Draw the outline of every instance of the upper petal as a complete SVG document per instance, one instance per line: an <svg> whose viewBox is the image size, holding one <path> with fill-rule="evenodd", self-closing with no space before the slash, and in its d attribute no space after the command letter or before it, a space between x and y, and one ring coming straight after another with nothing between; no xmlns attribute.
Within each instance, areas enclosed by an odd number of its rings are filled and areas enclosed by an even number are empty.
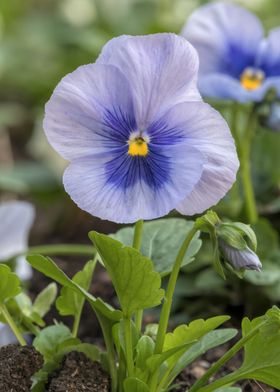
<svg viewBox="0 0 280 392"><path fill-rule="evenodd" d="M132 89L136 111L137 121L140 127L145 127L159 112L163 112L176 103L184 101L200 100L201 99L196 86L198 66L198 60L196 52L192 46L184 39L174 34L163 33L144 36L139 36L131 37L125 36L112 40L106 45L97 61L100 64L112 64L120 69L125 75Z"/></svg>
<svg viewBox="0 0 280 392"><path fill-rule="evenodd" d="M258 58L258 65L265 73L266 77L275 77L280 76L280 51L279 47L280 37L280 27L272 30L267 38L262 41L259 49Z"/></svg>
<svg viewBox="0 0 280 392"><path fill-rule="evenodd" d="M238 78L244 69L248 66L254 65L259 44L263 36L263 30L260 22L258 18L245 9L237 5L224 2L215 2L197 9L190 17L182 31L182 35L192 43L199 53L200 65L200 71L202 74L216 72L220 72L231 75Z"/></svg>
<svg viewBox="0 0 280 392"><path fill-rule="evenodd" d="M28 245L28 240L29 232L34 221L35 215L34 207L29 203L21 201L10 201L8 202L4 202L0 204L0 220L1 224L0 227L0 260L5 261L26 250Z"/></svg>
<svg viewBox="0 0 280 392"><path fill-rule="evenodd" d="M133 103L130 87L124 75L114 66L90 64L80 67L70 74L63 78L54 91L49 101L46 105L46 112L44 120L44 129L50 143L64 158L71 160L83 156L89 155L95 152L102 153L105 147L109 145L116 148L128 139L130 129L135 128L135 121Z"/></svg>
<svg viewBox="0 0 280 392"><path fill-rule="evenodd" d="M187 136L188 144L196 148L205 156L207 160L203 168L202 176L190 194L177 205L176 209L183 214L190 215L201 213L215 204L224 196L234 183L239 165L235 145L227 124L220 114L208 105L204 103L190 103L178 105L168 113L172 118L177 119L177 125L187 130ZM185 160L189 159L186 155Z"/></svg>

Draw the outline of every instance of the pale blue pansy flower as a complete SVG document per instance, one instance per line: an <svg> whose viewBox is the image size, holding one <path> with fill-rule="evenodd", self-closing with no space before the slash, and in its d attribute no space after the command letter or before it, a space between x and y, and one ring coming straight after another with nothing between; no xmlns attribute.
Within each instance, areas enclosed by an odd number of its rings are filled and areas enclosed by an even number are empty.
<svg viewBox="0 0 280 392"><path fill-rule="evenodd" d="M34 221L35 215L34 207L30 203L23 201L8 201L0 203L0 262L4 262L13 258L16 256L21 254L27 250L28 246L28 240L29 232ZM24 256L18 256L16 260L16 272L22 280L28 280L32 275L32 271Z"/></svg>
<svg viewBox="0 0 280 392"><path fill-rule="evenodd" d="M9 201L0 203L0 262L5 262L26 251L28 247L28 240L29 232L34 221L35 215L34 207L30 203L22 201ZM22 280L29 280L32 276L32 271L24 256L20 256L16 258L16 271L15 271ZM14 335L7 324L0 323L0 347L10 343L16 342L16 339Z"/></svg>
<svg viewBox="0 0 280 392"><path fill-rule="evenodd" d="M145 36L123 36L110 40L95 63L82 66L62 79L46 106L44 128L50 144L70 163L64 174L64 187L79 207L100 218L122 223L134 222L140 219L153 219L165 215L174 209L188 215L200 213L218 202L230 188L235 180L238 164L235 146L227 125L219 113L203 102L197 88L198 57L195 50L185 39L174 34L156 34Z"/></svg>
<svg viewBox="0 0 280 392"><path fill-rule="evenodd" d="M200 60L200 68L199 87L202 95L213 98L229 99L241 102L261 101L264 97L269 88L275 88L280 96L280 28L273 29L266 38L262 26L257 17L242 7L228 2L216 2L203 6L196 10L190 17L182 31L182 35L192 43L198 52Z"/></svg>

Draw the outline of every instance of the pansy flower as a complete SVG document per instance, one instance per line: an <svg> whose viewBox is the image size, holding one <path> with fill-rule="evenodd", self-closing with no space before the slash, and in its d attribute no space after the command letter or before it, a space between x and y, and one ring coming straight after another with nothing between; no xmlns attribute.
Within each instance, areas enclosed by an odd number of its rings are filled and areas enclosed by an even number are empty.
<svg viewBox="0 0 280 392"><path fill-rule="evenodd" d="M231 187L235 179L238 163L235 146L226 122L214 109L202 102L197 86L198 58L195 50L185 39L174 34L157 34L145 36L123 36L110 40L95 63L82 66L62 79L46 106L44 128L50 144L70 163L64 174L64 187L79 207L100 218L122 223L134 222L140 219L153 219L165 215L175 208L183 214L193 214L202 212L219 201Z"/></svg>
<svg viewBox="0 0 280 392"><path fill-rule="evenodd" d="M28 247L28 240L29 232L34 221L35 215L34 207L30 203L22 201L9 201L0 203L0 262L5 262L26 251ZM24 256L19 256L16 260L16 272L22 280L28 280L32 275L31 267L26 261Z"/></svg>
<svg viewBox="0 0 280 392"><path fill-rule="evenodd" d="M240 102L261 101L269 88L275 88L280 96L280 28L272 30L265 39L262 24L257 17L240 6L224 2L218 2L206 5L196 10L190 17L182 31L182 35L192 43L199 53L200 63L200 72L199 85L202 95L214 98L235 100Z"/></svg>

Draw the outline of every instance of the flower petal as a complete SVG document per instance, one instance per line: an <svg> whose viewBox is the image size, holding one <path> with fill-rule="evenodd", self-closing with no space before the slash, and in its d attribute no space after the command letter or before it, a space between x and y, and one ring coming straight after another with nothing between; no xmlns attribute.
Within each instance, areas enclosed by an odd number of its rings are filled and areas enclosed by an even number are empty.
<svg viewBox="0 0 280 392"><path fill-rule="evenodd" d="M199 80L199 88L202 95L206 97L238 101L242 103L251 102L256 94L255 95L255 91L249 91L243 88L240 82L234 78L225 74L213 73L214 74L202 75Z"/></svg>
<svg viewBox="0 0 280 392"><path fill-rule="evenodd" d="M0 228L0 260L5 261L26 250L28 245L28 240L29 232L34 221L35 215L34 207L29 203L21 201L10 201L8 202L4 202L0 204L0 219L1 223Z"/></svg>
<svg viewBox="0 0 280 392"><path fill-rule="evenodd" d="M181 199L183 194L189 194L200 178L205 160L204 156L197 149L182 143L171 146L158 157L154 157L154 161L141 169L139 159L130 169L128 159L133 159L127 155L116 161L115 171L111 170L109 180L106 164L112 160L113 156L97 160L94 156L76 160L66 169L64 176L64 185L66 190L79 207L97 217L120 223L130 223L142 219L148 220L160 217L171 211ZM166 159L171 164L163 170L162 166ZM167 172L168 180L163 179ZM115 176L113 181L111 176Z"/></svg>
<svg viewBox="0 0 280 392"><path fill-rule="evenodd" d="M259 44L263 36L263 30L260 21L252 14L242 7L232 4L224 2L217 2L198 8L191 16L182 31L182 35L190 41L198 51L200 62L200 70L201 74L216 73L216 72L223 73L239 78L243 70L248 66L253 66L255 62L255 58Z"/></svg>
<svg viewBox="0 0 280 392"><path fill-rule="evenodd" d="M266 77L280 77L280 52L279 48L280 36L280 27L272 30L267 38L263 40L261 44L259 49L258 60L258 65L265 73Z"/></svg>
<svg viewBox="0 0 280 392"><path fill-rule="evenodd" d="M262 267L262 265L257 254L252 251L248 246L244 249L236 249L222 241L219 242L222 251L227 261L236 269L244 269L260 271Z"/></svg>
<svg viewBox="0 0 280 392"><path fill-rule="evenodd" d="M239 165L234 142L227 124L220 114L205 103L184 103L173 108L169 113L170 121L177 121L177 126L187 130L187 143L196 148L208 159L204 165L202 176L192 192L175 207L181 214L190 215L201 213L215 204L224 196L234 183ZM188 160L187 154L184 159Z"/></svg>
<svg viewBox="0 0 280 392"><path fill-rule="evenodd" d="M133 103L130 88L124 76L116 67L100 65L90 64L81 67L64 77L54 91L52 96L46 106L46 113L44 121L44 128L50 144L65 158L70 160L97 152L101 154L106 146L111 145L117 146L128 139L129 134L127 130L135 126ZM123 128L119 127L115 129L112 123L121 116L126 123L127 127Z"/></svg>
<svg viewBox="0 0 280 392"><path fill-rule="evenodd" d="M162 113L174 104L185 101L201 100L199 93L196 86L198 66L198 60L196 52L190 44L184 39L174 34L163 33L144 36L132 37L122 37L109 42L98 59L98 64L112 64L119 68L125 75L131 87L133 93L134 99L137 122L139 126L145 128L149 122L153 120L157 114Z"/></svg>

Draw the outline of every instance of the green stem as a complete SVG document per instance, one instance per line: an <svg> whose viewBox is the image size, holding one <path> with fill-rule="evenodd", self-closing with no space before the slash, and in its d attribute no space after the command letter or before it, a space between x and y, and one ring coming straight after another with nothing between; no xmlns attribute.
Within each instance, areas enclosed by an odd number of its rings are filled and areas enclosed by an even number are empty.
<svg viewBox="0 0 280 392"><path fill-rule="evenodd" d="M245 201L245 206L246 216L249 223L255 223L258 219L258 215L252 181L251 172L251 147L256 125L256 121L254 107L250 111L245 129L242 138L239 134L237 128L237 124L238 104L235 103L233 107L233 113L232 124L233 122L232 132L235 138L236 145L239 158L240 162L240 172L244 195Z"/></svg>
<svg viewBox="0 0 280 392"><path fill-rule="evenodd" d="M36 254L34 253L45 255L77 255L92 256L95 254L95 250L93 246L89 245L77 244L56 244L52 245L46 245L30 247L25 254L29 255L32 254Z"/></svg>
<svg viewBox="0 0 280 392"><path fill-rule="evenodd" d="M237 374L233 373L225 376L206 386L199 389L200 392L206 392L215 391L219 388L225 386L230 385L241 379L240 374ZM187 391L191 391L191 389Z"/></svg>
<svg viewBox="0 0 280 392"><path fill-rule="evenodd" d="M76 316L75 314L74 321L72 331L72 335L75 339L77 337L79 328L80 322L82 311L82 309L80 309L80 310L77 314Z"/></svg>
<svg viewBox="0 0 280 392"><path fill-rule="evenodd" d="M10 314L8 310L4 304L3 303L0 307L0 313L1 313L13 332L21 346L25 346L27 344L21 333L18 328Z"/></svg>
<svg viewBox="0 0 280 392"><path fill-rule="evenodd" d="M155 345L154 354L161 354L163 349L164 341L167 330L172 304L174 292L178 276L181 266L183 259L190 244L194 236L198 230L195 224L192 229L188 233L179 251L174 264L173 269L170 276L167 289L164 303L161 312L158 330ZM152 392L156 390L158 381L158 372L155 372L153 376L150 381L150 391Z"/></svg>
<svg viewBox="0 0 280 392"><path fill-rule="evenodd" d="M136 222L135 226L133 242L133 247L138 250L140 250L141 246L142 236L143 228L143 224L144 224L143 220L140 220ZM136 328L140 335L142 328L143 310L140 310L136 312L135 322Z"/></svg>
<svg viewBox="0 0 280 392"><path fill-rule="evenodd" d="M162 352L165 336L167 330L170 313L172 304L173 296L177 280L183 259L191 241L198 230L196 226L195 225L188 233L181 247L177 256L170 276L165 299L161 312L158 330L155 346L154 353L159 354Z"/></svg>
<svg viewBox="0 0 280 392"><path fill-rule="evenodd" d="M132 344L132 338L131 323L131 319L129 316L125 316L127 317L124 317L124 323L125 341L126 357L127 367L128 377L130 377L133 375L134 367L133 355Z"/></svg>
<svg viewBox="0 0 280 392"><path fill-rule="evenodd" d="M248 341L258 333L261 328L265 325L267 321L263 322L249 332L248 334L244 336L228 351L215 363L211 366L208 370L187 392L193 392L200 391L204 390L204 388L200 389L208 380L213 375L240 350ZM210 391L209 387L215 383L213 383L206 387L205 390ZM219 381L221 380L216 380Z"/></svg>
<svg viewBox="0 0 280 392"><path fill-rule="evenodd" d="M112 335L112 326L110 322L108 322L108 319L100 313L95 311L98 320L101 327L104 340L107 352L110 373L111 379L111 391L113 392L117 392L118 384L118 375L116 363L115 358L115 353L113 340Z"/></svg>
<svg viewBox="0 0 280 392"><path fill-rule="evenodd" d="M133 242L133 248L140 250L141 246L142 234L143 228L143 224L144 224L143 220L140 220L136 222L135 226Z"/></svg>

